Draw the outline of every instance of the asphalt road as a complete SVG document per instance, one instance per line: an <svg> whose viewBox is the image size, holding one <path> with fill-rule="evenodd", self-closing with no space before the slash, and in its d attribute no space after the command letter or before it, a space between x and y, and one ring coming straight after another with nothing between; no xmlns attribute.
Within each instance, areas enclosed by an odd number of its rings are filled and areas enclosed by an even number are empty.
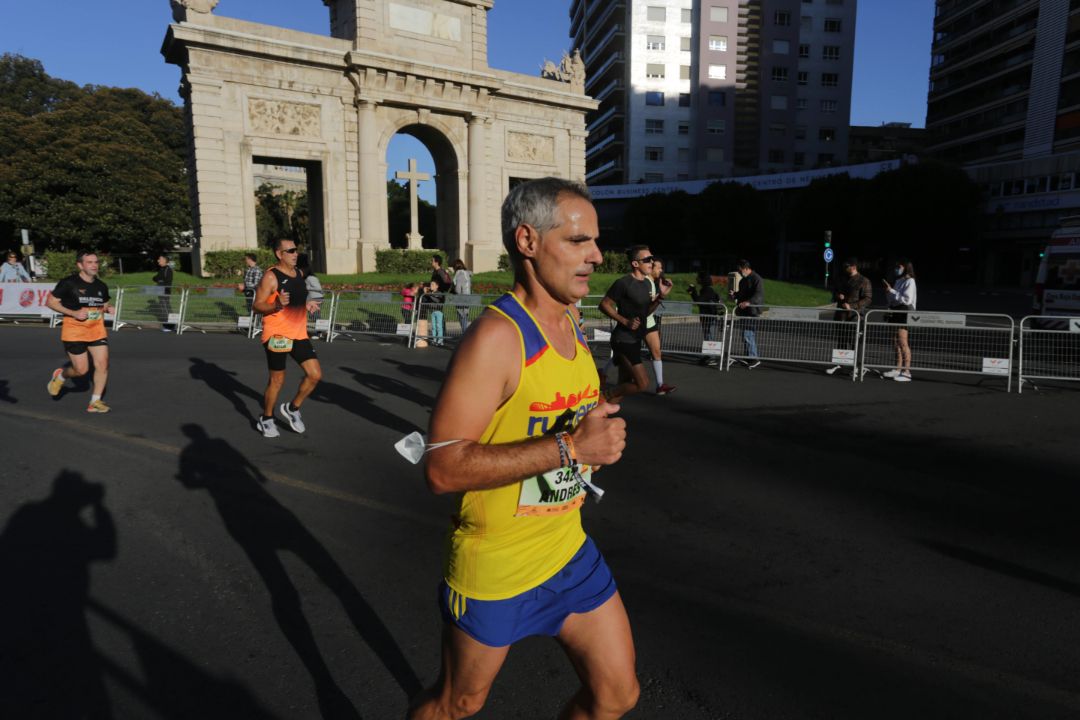
<svg viewBox="0 0 1080 720"><path fill-rule="evenodd" d="M680 388L672 396L635 398L624 404L631 442L623 461L596 476L607 492L602 504L587 503L584 522L614 571L633 623L643 694L635 718L1063 718L1080 716L1080 570L1078 564L1080 392L1045 388L1018 396L964 377L919 377L908 385L877 380L855 383L797 367L734 368L729 374L671 361L665 379ZM5 327L0 339L0 717L228 718L402 718L408 697L437 674L440 620L435 602L445 528L455 501L430 495L417 470L397 457L392 442L426 424L449 354L370 342L318 344L327 378L303 413L310 431L266 441L252 427L265 375L261 348L238 335L170 335L128 329L112 336L111 415L86 415L87 389L71 389L54 402L44 387L63 355L55 330ZM481 718L551 718L577 685L573 670L553 640L531 639L514 648Z"/></svg>

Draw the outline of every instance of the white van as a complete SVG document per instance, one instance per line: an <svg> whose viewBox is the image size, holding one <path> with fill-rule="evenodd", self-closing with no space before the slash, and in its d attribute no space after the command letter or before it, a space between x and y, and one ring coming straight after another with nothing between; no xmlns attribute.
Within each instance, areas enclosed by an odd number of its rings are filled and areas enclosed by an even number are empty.
<svg viewBox="0 0 1080 720"><path fill-rule="evenodd" d="M1035 313L1046 316L1080 316L1080 215L1063 218L1060 228L1054 232L1042 258L1037 272L1033 306Z"/></svg>

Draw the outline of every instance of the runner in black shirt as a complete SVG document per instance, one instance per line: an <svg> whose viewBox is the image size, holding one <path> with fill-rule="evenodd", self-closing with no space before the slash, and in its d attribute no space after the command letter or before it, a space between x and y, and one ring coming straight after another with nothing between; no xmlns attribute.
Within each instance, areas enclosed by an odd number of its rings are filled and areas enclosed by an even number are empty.
<svg viewBox="0 0 1080 720"><path fill-rule="evenodd" d="M631 268L631 273L619 279L610 287L600 305L600 310L617 323L610 337L613 357L619 369L618 384L606 392L610 401L617 402L626 396L645 391L649 388L648 376L642 364L641 355L641 344L646 332L646 320L670 291L670 285L659 288L655 300L650 293L651 286L646 277L651 268L653 257L647 246L639 245L629 249L627 253Z"/></svg>
<svg viewBox="0 0 1080 720"><path fill-rule="evenodd" d="M49 394L55 397L59 395L67 379L85 376L89 371L88 353L93 362L94 368L92 397L86 411L93 413L107 413L111 409L101 400L107 382L109 353L104 318L105 314L114 312L108 287L97 276L99 269L98 256L93 252L80 252L77 257L78 272L61 280L54 289L46 304L51 310L64 316L61 332L61 339L71 363L69 367L55 369L47 387Z"/></svg>

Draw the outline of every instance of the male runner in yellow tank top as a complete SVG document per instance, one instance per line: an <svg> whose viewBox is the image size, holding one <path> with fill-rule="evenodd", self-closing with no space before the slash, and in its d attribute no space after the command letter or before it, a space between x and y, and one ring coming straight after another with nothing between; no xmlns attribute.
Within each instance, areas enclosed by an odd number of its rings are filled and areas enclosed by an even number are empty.
<svg viewBox="0 0 1080 720"><path fill-rule="evenodd" d="M444 621L442 669L436 684L415 701L408 717L418 720L469 717L480 710L513 642L534 634L558 637L583 682L560 718L618 718L635 706L639 692L632 636L628 617L605 561L581 527L580 512L593 469L618 462L625 445L625 422L612 416L619 406L602 402L595 362L568 308L589 292L589 276L600 262L597 215L584 185L547 177L517 186L502 207L503 240L515 269L515 286L472 324L454 356L430 422L430 444L450 443L429 452L425 469L429 485L435 493L462 493L461 505L450 532L444 579L438 597Z"/></svg>

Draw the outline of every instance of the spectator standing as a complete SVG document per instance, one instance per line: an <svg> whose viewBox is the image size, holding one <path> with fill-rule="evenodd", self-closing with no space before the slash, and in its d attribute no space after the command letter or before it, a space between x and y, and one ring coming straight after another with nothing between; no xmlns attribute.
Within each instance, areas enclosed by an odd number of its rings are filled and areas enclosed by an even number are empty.
<svg viewBox="0 0 1080 720"><path fill-rule="evenodd" d="M400 293L402 298L402 312L403 322L407 323L411 323L417 295L417 283L407 283L402 289Z"/></svg>
<svg viewBox="0 0 1080 720"><path fill-rule="evenodd" d="M673 392L676 388L664 382L660 331L661 319L654 311L646 320L646 330L645 341L651 356L656 385L656 395L663 395ZM651 300L658 300L660 288L665 285L670 293L672 282L663 275L663 262L659 257L654 257L651 270L648 276Z"/></svg>
<svg viewBox="0 0 1080 720"><path fill-rule="evenodd" d="M162 293L159 297L159 314L161 325L161 332L167 333L171 331L168 325L171 308L171 294L174 281L174 275L167 256L160 253L157 257L157 270L152 279L156 286L162 288Z"/></svg>
<svg viewBox="0 0 1080 720"><path fill-rule="evenodd" d="M833 317L834 322L859 322L860 312L870 307L872 300L872 285L869 279L858 272L858 258L851 257L845 260L842 265L842 272L837 278L834 288L834 297L837 309ZM826 374L832 375L840 369L840 365L834 365L825 370ZM837 331L837 341L841 334ZM853 364L852 373L856 372Z"/></svg>
<svg viewBox="0 0 1080 720"><path fill-rule="evenodd" d="M738 260L736 267L739 274L742 278L737 291L732 291L728 294L736 303L735 316L755 318L761 315L761 307L764 303L764 284L761 276L753 270L748 260ZM758 358L758 349L756 343L756 334L755 321L749 320L743 324L743 340L748 360L743 363L750 369L754 369L761 364Z"/></svg>
<svg viewBox="0 0 1080 720"><path fill-rule="evenodd" d="M885 373L884 377L900 382L910 382L912 378L910 369L911 361L911 352L909 342L909 333L906 326L909 311L917 310L917 292L913 264L904 258L896 263L894 270L895 287L886 280L882 281L887 294L889 308L893 311L888 315L888 322L900 325L897 329L894 341L896 351L897 365L895 369Z"/></svg>
<svg viewBox="0 0 1080 720"><path fill-rule="evenodd" d="M257 255L254 253L245 253L245 267L243 277L243 282L238 285L238 289L242 291L246 300L247 314L252 314L252 306L257 289L263 277L263 271L258 265Z"/></svg>
<svg viewBox="0 0 1080 720"><path fill-rule="evenodd" d="M0 268L0 282L31 282L31 278L25 267L20 263L17 255L13 250L7 254L5 263Z"/></svg>
<svg viewBox="0 0 1080 720"><path fill-rule="evenodd" d="M696 284L688 285L688 291L693 302L698 304L699 322L701 326L704 341L715 341L717 337L717 331L721 298L712 286L713 282L711 274L705 271L700 271L696 278ZM707 357L702 359L702 364L714 367L719 364L715 357Z"/></svg>
<svg viewBox="0 0 1080 720"><path fill-rule="evenodd" d="M453 283L453 293L460 295L472 295L471 280L472 273L466 267L461 259L456 259L452 266L454 268ZM462 335L464 335L469 323L469 306L458 305L457 309Z"/></svg>
<svg viewBox="0 0 1080 720"><path fill-rule="evenodd" d="M319 304L313 311L309 313L309 322L316 324L316 329L310 339L316 340L322 338L317 328L317 323L321 314L321 304L324 298L324 292L320 281L310 268L310 258L306 253L299 256L297 267L304 274L304 280L308 295L308 300Z"/></svg>
<svg viewBox="0 0 1080 720"><path fill-rule="evenodd" d="M445 294L453 288L453 282L449 273L442 265L442 257L436 254L432 258L431 264L433 268L428 287L429 291L422 300L428 304L430 311L431 328L433 344L442 346L444 342L444 321L443 308L445 304Z"/></svg>

